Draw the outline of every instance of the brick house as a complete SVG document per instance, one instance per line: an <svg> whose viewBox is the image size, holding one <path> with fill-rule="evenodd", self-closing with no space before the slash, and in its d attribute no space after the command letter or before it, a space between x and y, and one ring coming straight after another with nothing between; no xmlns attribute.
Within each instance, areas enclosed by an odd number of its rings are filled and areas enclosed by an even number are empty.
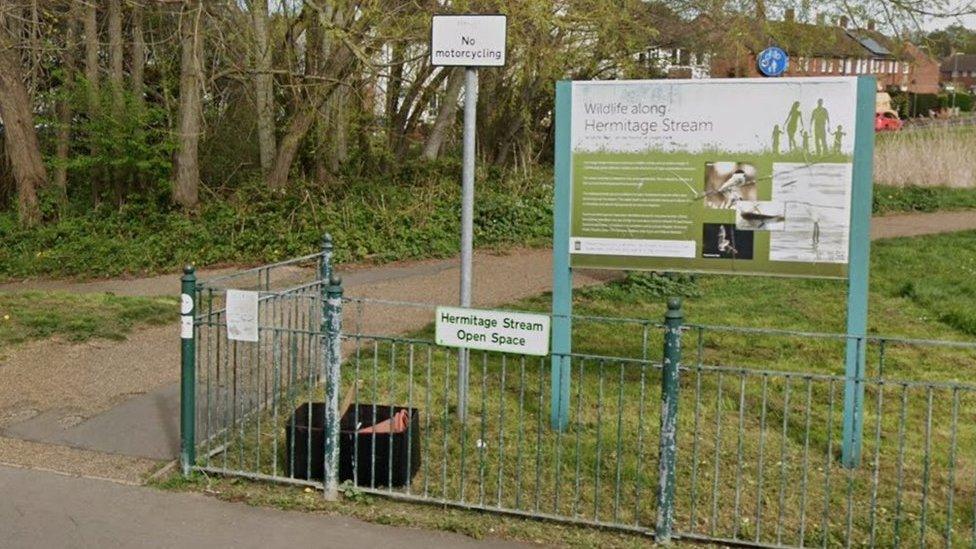
<svg viewBox="0 0 976 549"><path fill-rule="evenodd" d="M973 89L976 85L976 54L966 54L956 53L946 58L941 64L941 77L943 83L951 83L962 89Z"/></svg>
<svg viewBox="0 0 976 549"><path fill-rule="evenodd" d="M937 93L939 89L939 63L912 44L892 39L879 32L871 22L864 28L850 28L847 17L841 17L834 23L828 23L820 16L816 24L797 21L793 9L787 9L783 21L768 20L760 2L755 17L735 16L718 19L703 14L691 22L681 39L686 43L694 43L699 51L708 51L709 76L715 78L742 77L759 77L756 60L758 54L768 46L778 45L790 54L790 62L785 76L831 76L868 74L876 76L882 89L894 88L917 93Z"/></svg>

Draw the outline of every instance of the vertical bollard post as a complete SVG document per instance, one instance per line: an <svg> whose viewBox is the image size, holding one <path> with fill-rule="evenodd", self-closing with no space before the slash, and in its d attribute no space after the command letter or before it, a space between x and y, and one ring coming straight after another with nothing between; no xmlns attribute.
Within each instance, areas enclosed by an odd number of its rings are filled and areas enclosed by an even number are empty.
<svg viewBox="0 0 976 549"><path fill-rule="evenodd" d="M327 501L334 501L338 499L339 441L340 427L339 393L341 376L341 344L342 298L343 292L340 278L333 273L328 281L323 313L322 340L325 376L324 445L324 496Z"/></svg>
<svg viewBox="0 0 976 549"><path fill-rule="evenodd" d="M332 273L333 249L333 239L329 233L324 233L322 240L322 256L320 266L320 279L324 287L330 281Z"/></svg>
<svg viewBox="0 0 976 549"><path fill-rule="evenodd" d="M656 541L665 544L671 540L674 508L676 441L676 426L679 392L679 370L681 359L681 331L683 319L680 298L672 298L668 302L665 323L664 355L662 367L662 378L659 461L659 480L657 506Z"/></svg>
<svg viewBox="0 0 976 549"><path fill-rule="evenodd" d="M322 248L319 266L319 283L320 301L319 305L321 313L320 323L321 333L325 335L326 319L326 313L327 291L333 272L333 268L332 264L334 247L332 238L330 233L324 233L321 244ZM324 381L323 377L327 371L324 366L317 375L317 380L320 384ZM309 330L315 330L314 318L309 320ZM323 362L327 354L323 343L322 356Z"/></svg>
<svg viewBox="0 0 976 549"><path fill-rule="evenodd" d="M195 344L194 321L196 309L196 279L194 267L189 265L184 268L184 273L181 279L181 302L180 306L181 320L181 368L180 419L181 447L180 456L181 468L183 476L188 476L195 461Z"/></svg>

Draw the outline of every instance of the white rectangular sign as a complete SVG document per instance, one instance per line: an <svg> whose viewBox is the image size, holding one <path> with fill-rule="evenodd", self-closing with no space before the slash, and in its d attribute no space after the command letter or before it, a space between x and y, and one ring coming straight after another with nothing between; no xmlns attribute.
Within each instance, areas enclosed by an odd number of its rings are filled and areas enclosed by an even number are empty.
<svg viewBox="0 0 976 549"><path fill-rule="evenodd" d="M258 292L251 291L227 290L226 295L226 312L227 336L229 340L255 342L259 341L258 332Z"/></svg>
<svg viewBox="0 0 976 549"><path fill-rule="evenodd" d="M550 329L550 317L545 315L503 311L448 307L438 307L436 311L436 341L438 345L463 348L540 356L546 356L549 351Z"/></svg>
<svg viewBox="0 0 976 549"><path fill-rule="evenodd" d="M497 67L505 65L507 18L503 15L434 15L432 19L430 48L431 62L433 66Z"/></svg>

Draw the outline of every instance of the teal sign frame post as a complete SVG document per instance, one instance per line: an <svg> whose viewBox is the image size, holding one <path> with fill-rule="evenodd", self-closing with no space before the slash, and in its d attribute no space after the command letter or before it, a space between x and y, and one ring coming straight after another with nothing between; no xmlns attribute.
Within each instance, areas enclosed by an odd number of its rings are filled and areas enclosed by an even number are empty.
<svg viewBox="0 0 976 549"><path fill-rule="evenodd" d="M853 171L851 216L848 263L847 332L845 364L845 385L842 444L842 465L847 468L857 467L860 463L863 432L864 386L869 283L870 247L870 222L872 211L873 165L875 135L874 126L876 94L876 79L872 76L860 76L857 80L857 98Z"/></svg>
<svg viewBox="0 0 976 549"><path fill-rule="evenodd" d="M551 366L551 425L554 430L563 431L568 424L571 372L572 296L572 271L570 265L571 171L572 154L571 137L572 81L558 81L556 87L555 128L553 267Z"/></svg>
<svg viewBox="0 0 976 549"><path fill-rule="evenodd" d="M863 414L870 252L870 224L872 200L876 79L872 76L858 76L856 89L855 142L853 164L851 217L849 239L844 408L842 443L842 464L850 469L860 464L863 430ZM560 432L568 426L571 389L571 371L572 297L573 275L570 259L572 164L571 119L573 90L571 81L561 81L556 83L555 128L555 161L553 263L551 380L551 427Z"/></svg>

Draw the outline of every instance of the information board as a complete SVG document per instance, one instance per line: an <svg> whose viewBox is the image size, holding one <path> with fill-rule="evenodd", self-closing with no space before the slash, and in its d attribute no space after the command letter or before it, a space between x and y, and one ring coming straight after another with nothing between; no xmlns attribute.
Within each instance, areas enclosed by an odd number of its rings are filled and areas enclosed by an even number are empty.
<svg viewBox="0 0 976 549"><path fill-rule="evenodd" d="M852 77L816 78L617 81L572 82L570 140L571 152L570 247L572 267L733 273L838 278L846 276L850 234L857 79Z"/></svg>

